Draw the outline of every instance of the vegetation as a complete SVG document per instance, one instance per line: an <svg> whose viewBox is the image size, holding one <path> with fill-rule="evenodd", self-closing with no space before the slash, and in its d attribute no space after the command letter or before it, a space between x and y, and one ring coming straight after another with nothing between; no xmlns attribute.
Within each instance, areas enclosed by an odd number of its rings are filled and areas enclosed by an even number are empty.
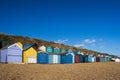
<svg viewBox="0 0 120 80"><path fill-rule="evenodd" d="M49 45L53 47L56 47L68 49L72 49L74 51L80 51L85 53L94 54L102 54L109 55L106 53L102 53L95 51L90 50L81 48L77 48L75 47L62 44L54 43L55 42L50 42L43 40L32 38L20 36L9 35L2 33L0 33L0 41L3 45L4 48L6 46L12 44L16 42L21 42L23 44L30 44L37 43L38 45L42 45L49 46ZM114 56L116 55L112 55L110 56Z"/></svg>

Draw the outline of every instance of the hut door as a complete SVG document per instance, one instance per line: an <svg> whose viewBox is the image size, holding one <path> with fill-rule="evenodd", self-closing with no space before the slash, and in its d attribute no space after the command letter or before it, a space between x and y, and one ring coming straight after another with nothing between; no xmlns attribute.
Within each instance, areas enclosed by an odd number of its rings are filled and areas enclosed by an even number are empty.
<svg viewBox="0 0 120 80"><path fill-rule="evenodd" d="M92 62L95 62L95 58L93 56L92 58Z"/></svg>
<svg viewBox="0 0 120 80"><path fill-rule="evenodd" d="M55 64L58 63L58 56L56 55L54 55L54 62Z"/></svg>
<svg viewBox="0 0 120 80"><path fill-rule="evenodd" d="M27 59L27 63L37 63L37 60L35 56L28 56Z"/></svg>

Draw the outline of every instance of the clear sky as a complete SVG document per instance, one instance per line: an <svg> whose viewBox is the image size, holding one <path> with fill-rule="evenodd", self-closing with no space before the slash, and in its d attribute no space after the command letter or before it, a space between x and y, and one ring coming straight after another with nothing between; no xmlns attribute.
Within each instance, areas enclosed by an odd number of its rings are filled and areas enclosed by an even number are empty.
<svg viewBox="0 0 120 80"><path fill-rule="evenodd" d="M16 35L29 36L29 37L41 39L49 41L53 41L57 43L62 43L73 46L86 48L100 52L104 52L117 55L120 56L120 0L0 0L0 32Z"/></svg>

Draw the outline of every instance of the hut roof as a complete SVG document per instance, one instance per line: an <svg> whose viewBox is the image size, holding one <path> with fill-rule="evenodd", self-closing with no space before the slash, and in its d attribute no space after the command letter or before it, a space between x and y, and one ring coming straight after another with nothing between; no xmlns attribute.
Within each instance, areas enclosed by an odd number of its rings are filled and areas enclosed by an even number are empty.
<svg viewBox="0 0 120 80"><path fill-rule="evenodd" d="M35 43L23 49L23 51L25 51L32 47L37 51L38 49L38 45Z"/></svg>
<svg viewBox="0 0 120 80"><path fill-rule="evenodd" d="M61 53L57 54L55 53L51 53L47 52L48 54L53 55L66 55L68 53Z"/></svg>
<svg viewBox="0 0 120 80"><path fill-rule="evenodd" d="M21 46L20 46L16 43L12 44L10 44L0 49L1 50L6 49L14 45L18 45L22 50Z"/></svg>

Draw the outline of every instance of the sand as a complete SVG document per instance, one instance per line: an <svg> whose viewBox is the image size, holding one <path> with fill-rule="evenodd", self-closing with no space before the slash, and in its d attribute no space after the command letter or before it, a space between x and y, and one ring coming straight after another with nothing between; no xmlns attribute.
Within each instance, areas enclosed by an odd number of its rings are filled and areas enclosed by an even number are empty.
<svg viewBox="0 0 120 80"><path fill-rule="evenodd" d="M110 62L106 62L102 63L86 63L70 64L48 64L44 65L38 64L4 64L0 63L0 80L120 80L120 63Z"/></svg>

